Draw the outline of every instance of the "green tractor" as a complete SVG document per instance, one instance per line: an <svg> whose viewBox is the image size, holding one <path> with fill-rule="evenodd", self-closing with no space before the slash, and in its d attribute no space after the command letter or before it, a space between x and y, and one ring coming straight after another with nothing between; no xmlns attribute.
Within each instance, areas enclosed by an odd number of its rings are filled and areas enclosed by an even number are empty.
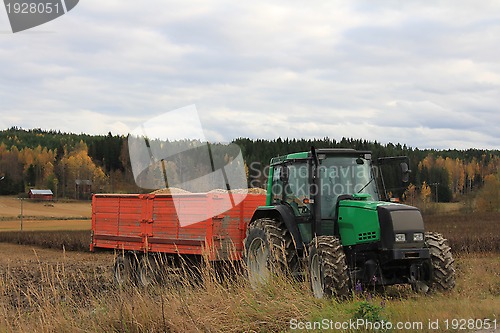
<svg viewBox="0 0 500 333"><path fill-rule="evenodd" d="M343 298L349 297L356 286L375 287L398 284L411 284L416 291L425 292L432 290L451 290L455 284L454 260L446 240L441 234L424 231L424 223L420 212L416 207L380 200L387 197L382 170L383 165L396 165L400 171L401 181L408 182L409 170L407 157L380 158L373 161L371 152L348 149L316 149L312 146L311 151L290 154L273 158L270 164L266 205L257 208L247 229L244 258L252 285L267 281L273 273L280 271L299 277L308 275L314 296Z"/></svg>

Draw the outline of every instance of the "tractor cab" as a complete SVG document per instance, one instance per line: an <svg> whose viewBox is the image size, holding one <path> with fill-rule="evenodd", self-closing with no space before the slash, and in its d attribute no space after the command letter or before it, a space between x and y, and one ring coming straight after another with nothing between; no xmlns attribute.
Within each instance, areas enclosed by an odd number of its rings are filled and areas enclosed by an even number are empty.
<svg viewBox="0 0 500 333"><path fill-rule="evenodd" d="M339 208L342 200L349 200L377 202L383 197L386 192L384 186L379 190L377 184L385 184L378 169L379 161L373 162L371 152L348 149L314 149L309 152L291 154L272 159L268 183L267 206L276 206L283 205L287 206L294 217L301 235L301 240L306 243L312 240L314 234L329 235L339 235ZM409 169L402 168L403 172Z"/></svg>

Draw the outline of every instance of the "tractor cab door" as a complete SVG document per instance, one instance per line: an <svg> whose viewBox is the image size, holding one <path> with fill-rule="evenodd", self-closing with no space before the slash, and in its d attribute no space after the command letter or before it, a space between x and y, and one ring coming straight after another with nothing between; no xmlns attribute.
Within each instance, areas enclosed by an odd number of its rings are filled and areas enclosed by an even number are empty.
<svg viewBox="0 0 500 333"><path fill-rule="evenodd" d="M286 165L287 171L287 180L284 184L284 193L283 201L292 208L294 215L302 220L308 220L311 216L310 190L309 179L309 167L307 162L302 162Z"/></svg>
<svg viewBox="0 0 500 333"><path fill-rule="evenodd" d="M284 205L292 212L295 219L294 223L298 225L303 241L308 241L311 239L312 211L312 202L310 194L310 161L296 162L290 163L286 163L274 166L272 193L272 204L277 205Z"/></svg>

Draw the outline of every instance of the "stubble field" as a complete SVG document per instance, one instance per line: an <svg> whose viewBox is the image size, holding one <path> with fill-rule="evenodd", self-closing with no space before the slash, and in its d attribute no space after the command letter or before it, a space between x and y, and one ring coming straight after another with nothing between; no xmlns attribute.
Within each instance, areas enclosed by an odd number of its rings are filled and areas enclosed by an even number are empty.
<svg viewBox="0 0 500 333"><path fill-rule="evenodd" d="M112 273L113 253L88 253L88 248L91 210L90 203L54 203L51 207L41 203L23 203L23 210L26 214L23 233L19 232L19 203L15 197L0 198L0 295L0 331L23 332L220 332L280 332L289 331L298 326L328 320L332 323L342 323L361 318L416 325L410 330L391 329L392 332L405 331L432 332L455 331L466 332L484 328L484 323L500 322L500 254L497 228L500 218L499 214L479 214L474 216L450 215L426 217L427 226L448 236L456 252L457 286L452 292L444 294L417 295L407 287L390 287L381 292L366 290L356 295L353 300L341 303L331 300L317 300L311 296L307 282L291 281L284 277L278 277L271 283L257 290L252 289L244 276L232 276L221 279L211 267L201 267L201 280L194 282L190 276L179 276L160 286L120 288L113 284ZM453 320L469 320L475 319L474 327L452 327ZM371 331L359 328L333 331L358 332ZM430 322L439 323L439 329L430 328Z"/></svg>

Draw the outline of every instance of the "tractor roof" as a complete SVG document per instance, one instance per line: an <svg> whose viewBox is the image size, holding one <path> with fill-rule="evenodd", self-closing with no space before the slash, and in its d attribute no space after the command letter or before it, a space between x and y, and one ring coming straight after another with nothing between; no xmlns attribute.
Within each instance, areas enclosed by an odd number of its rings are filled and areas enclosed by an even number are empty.
<svg viewBox="0 0 500 333"><path fill-rule="evenodd" d="M371 154L371 152L366 150L358 150L347 148L321 148L316 150L316 154L339 155L354 155L352 156L360 155ZM306 159L311 158L311 151L293 153L272 158L271 161L271 165L281 163L285 161L288 161L300 159Z"/></svg>

